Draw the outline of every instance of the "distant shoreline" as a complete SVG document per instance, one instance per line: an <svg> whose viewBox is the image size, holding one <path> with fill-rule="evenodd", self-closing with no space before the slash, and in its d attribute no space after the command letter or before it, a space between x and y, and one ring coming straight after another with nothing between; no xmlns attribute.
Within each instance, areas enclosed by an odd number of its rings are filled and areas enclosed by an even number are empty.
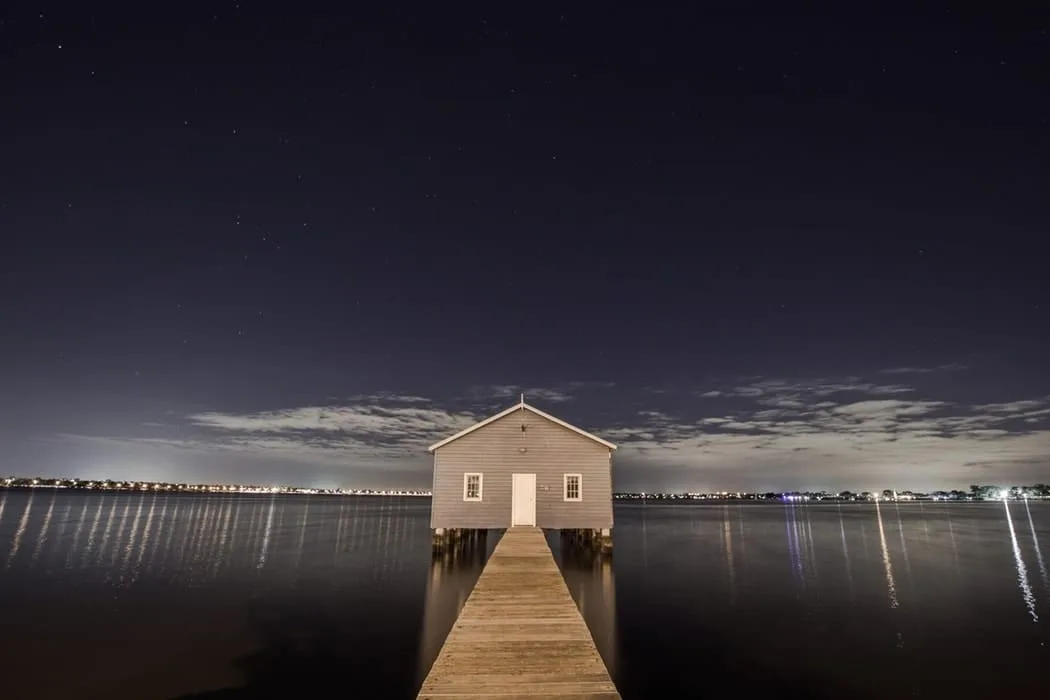
<svg viewBox="0 0 1050 700"><path fill-rule="evenodd" d="M193 486L160 488L144 487L139 485L105 486L81 484L5 484L0 481L0 492L17 491L39 491L44 490L83 493L122 493L148 495L265 496L395 497L428 499L433 497L429 492L363 490L335 490L261 487L221 487ZM972 497L958 498L935 498L931 497L913 498L848 498L832 497L792 500L781 497L716 496L694 497L670 495L658 495L614 494L614 503L636 506L678 507L687 506L715 506L728 504L817 506L822 505L871 505L876 503L911 504L935 503L952 504L995 503L1005 500L1018 501L1050 501L1050 497L1037 495L1025 497L993 498Z"/></svg>
<svg viewBox="0 0 1050 700"><path fill-rule="evenodd" d="M130 486L106 486L79 484L8 484L0 483L0 492L9 491L28 491L49 490L75 492L123 493L178 495L254 495L285 496L290 495L305 496L309 495L332 496L405 497L422 498L431 498L430 492L379 490L350 490L273 487L238 487L181 485L152 487Z"/></svg>

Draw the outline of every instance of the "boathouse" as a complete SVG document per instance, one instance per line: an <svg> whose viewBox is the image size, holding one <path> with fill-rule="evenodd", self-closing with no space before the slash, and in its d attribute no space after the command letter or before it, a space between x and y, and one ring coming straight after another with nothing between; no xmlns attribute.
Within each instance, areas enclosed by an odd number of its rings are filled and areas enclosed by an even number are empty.
<svg viewBox="0 0 1050 700"><path fill-rule="evenodd" d="M499 529L517 526L535 526L539 528L586 531L609 538L613 524L611 466L615 445L527 404L522 396L521 402L429 447L434 457L431 526L437 536L454 529Z"/></svg>

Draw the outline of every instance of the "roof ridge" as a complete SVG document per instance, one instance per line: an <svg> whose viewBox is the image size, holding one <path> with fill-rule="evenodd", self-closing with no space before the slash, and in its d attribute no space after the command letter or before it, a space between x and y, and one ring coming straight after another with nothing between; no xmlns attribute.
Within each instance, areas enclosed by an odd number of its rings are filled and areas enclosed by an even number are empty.
<svg viewBox="0 0 1050 700"><path fill-rule="evenodd" d="M525 402L522 396L522 400L506 409L476 423L438 442L431 445L427 448L428 452L432 452L452 442L500 419L505 417L518 410L528 410L537 415L607 447L611 450L618 449L616 445L539 409Z"/></svg>

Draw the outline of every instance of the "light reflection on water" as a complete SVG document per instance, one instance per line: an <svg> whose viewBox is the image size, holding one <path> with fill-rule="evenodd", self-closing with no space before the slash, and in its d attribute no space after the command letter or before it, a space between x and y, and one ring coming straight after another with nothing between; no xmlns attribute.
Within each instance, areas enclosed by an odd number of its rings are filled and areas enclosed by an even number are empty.
<svg viewBox="0 0 1050 700"><path fill-rule="evenodd" d="M191 697L191 692L243 687L246 698L263 688L295 696L354 678L356 696L412 697L497 540L495 532L447 557L431 558L428 501L420 499L84 493L0 490L0 618L9 643L6 661L27 673L0 675L0 697L73 697L86 691L115 698L139 696L145 678L158 697ZM987 697L1023 688L1048 659L1050 632L1038 608L1050 604L1050 579L1040 545L1050 529L1050 502L1001 504L824 504L679 506L617 504L613 557L580 551L552 534L547 538L604 659L625 697L694 697L698 676L712 695L734 692L743 677L790 689L789 696L878 697L885 692L871 677L892 677L899 695ZM114 668L95 668L95 657L122 659ZM63 674L49 672L54 656L65 659ZM982 674L958 674L966 667L981 668Z"/></svg>
<svg viewBox="0 0 1050 700"><path fill-rule="evenodd" d="M838 511L838 516L843 557L847 579L849 595L851 600L855 599L853 578L845 527L841 504L835 504Z"/></svg>
<svg viewBox="0 0 1050 700"><path fill-rule="evenodd" d="M887 586L887 593L891 608L896 608L900 605L897 596L896 582L894 577L892 563L886 538L882 513L879 501L875 501L875 508L877 517L881 551ZM902 530L902 543L903 541L903 528Z"/></svg>
<svg viewBox="0 0 1050 700"><path fill-rule="evenodd" d="M1043 557L1041 549L1038 534L1032 516L1031 508L1028 499L1025 499L1024 503L1034 549L1044 588L1050 591L1050 576L1048 573L1047 566Z"/></svg>
<svg viewBox="0 0 1050 700"><path fill-rule="evenodd" d="M1005 519L1008 526L1017 575L1017 579L1023 602L1027 608L1033 622L1038 622L1039 618L1036 609L1035 598L1028 580L1027 568L1024 562L1011 515L1008 501L1004 500L1003 504L1005 511Z"/></svg>
<svg viewBox="0 0 1050 700"><path fill-rule="evenodd" d="M313 566L317 539L331 539L330 562L338 566L348 564L340 554L364 547L370 549L395 548L409 537L418 537L428 530L425 523L411 523L400 517L407 508L376 508L380 503L360 504L361 499L346 499L341 503L296 503L292 509L288 500L274 495L265 497L108 493L91 495L34 490L26 492L0 492L0 552L8 569L24 572L58 564L59 570L85 572L119 586L132 584L136 578L154 571L200 581L233 572L244 573L248 561L251 569L265 569L275 555L280 557L280 568ZM375 576L396 571L395 556L377 559Z"/></svg>
<svg viewBox="0 0 1050 700"><path fill-rule="evenodd" d="M1026 598L1018 607L1018 561L1040 560L1039 540L1050 530L1050 503L1032 502L1028 537L1012 531L1000 503L944 504L882 502L877 504L691 505L621 504L617 509L614 555L619 686L624 697L689 696L698 681L711 694L738 692L738 678L755 678L794 697L886 697L884 685L870 682L871 677L893 678L893 696L991 697L1036 687L1033 673L1050 659L1050 628L1033 621ZM1034 604L1050 601L1050 582L1028 578ZM972 678L958 669L994 665L997 681ZM745 523L730 545L727 522Z"/></svg>

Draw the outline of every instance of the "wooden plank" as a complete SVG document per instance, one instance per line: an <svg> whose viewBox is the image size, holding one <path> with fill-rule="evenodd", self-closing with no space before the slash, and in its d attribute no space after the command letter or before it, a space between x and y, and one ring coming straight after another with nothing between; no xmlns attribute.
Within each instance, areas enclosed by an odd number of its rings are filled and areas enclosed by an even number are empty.
<svg viewBox="0 0 1050 700"><path fill-rule="evenodd" d="M516 527L508 530L496 547L440 651L418 694L418 699L481 698L553 698L611 700L620 698L579 610L571 596L540 528Z"/></svg>

